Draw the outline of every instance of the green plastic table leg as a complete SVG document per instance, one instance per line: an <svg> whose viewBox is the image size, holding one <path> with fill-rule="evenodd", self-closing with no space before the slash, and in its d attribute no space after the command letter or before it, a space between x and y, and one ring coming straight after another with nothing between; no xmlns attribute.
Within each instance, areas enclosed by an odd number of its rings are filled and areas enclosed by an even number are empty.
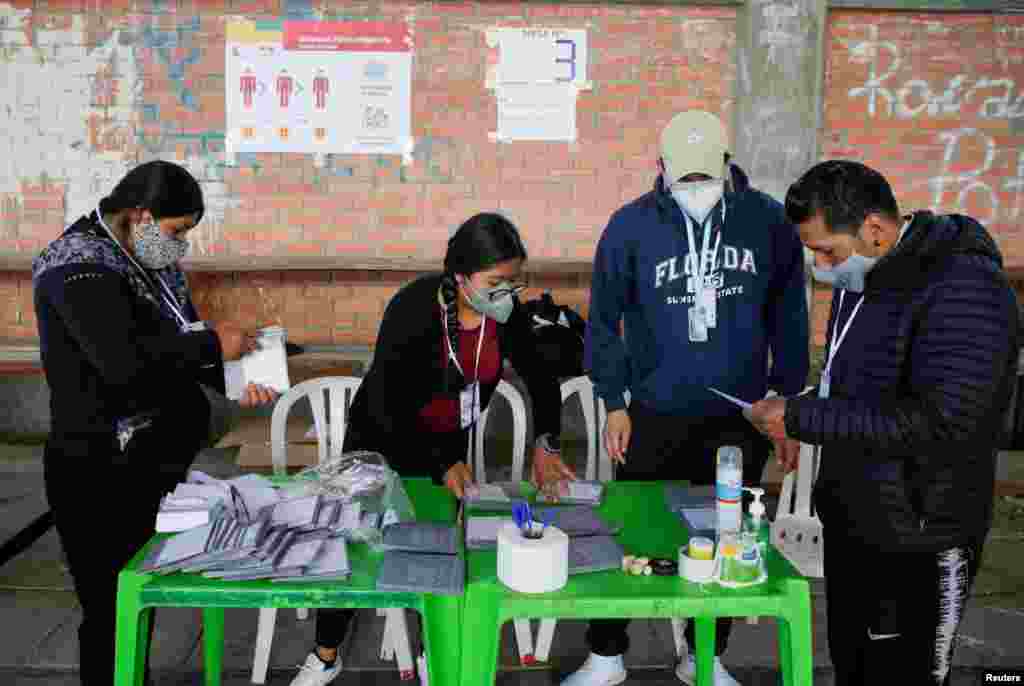
<svg viewBox="0 0 1024 686"><path fill-rule="evenodd" d="M136 645L142 646L136 653L136 664L135 671L136 677L135 686L144 686L147 673L147 667L148 649L150 645L150 627L154 614L154 608L142 608L139 613L138 629L139 633Z"/></svg>
<svg viewBox="0 0 1024 686"><path fill-rule="evenodd" d="M141 590L148 581L148 577L127 571L119 573L116 614L115 649L115 686L141 686L144 678L144 668L146 661L148 626L150 611L141 607Z"/></svg>
<svg viewBox="0 0 1024 686"><path fill-rule="evenodd" d="M203 609L204 658L205 680L206 686L221 686L224 641L224 608L208 607Z"/></svg>
<svg viewBox="0 0 1024 686"><path fill-rule="evenodd" d="M467 585L464 597L465 608L472 608L472 612L466 611L463 617L461 639L461 668L460 683L464 686L489 686L495 684L500 638L499 611L500 593L480 588L481 585Z"/></svg>
<svg viewBox="0 0 1024 686"><path fill-rule="evenodd" d="M784 617L777 617L778 631L779 664L784 686L793 686L794 681L792 651L792 645L790 623L788 619Z"/></svg>
<svg viewBox="0 0 1024 686"><path fill-rule="evenodd" d="M713 686L713 662L715 650L716 617L695 617L696 658L697 686Z"/></svg>
<svg viewBox="0 0 1024 686"><path fill-rule="evenodd" d="M785 602L787 616L783 618L787 624L789 651L789 667L788 672L792 674L791 678L787 677L785 683L792 686L812 686L813 676L813 656L812 613L809 582L805 579L791 579L789 583L788 597Z"/></svg>
<svg viewBox="0 0 1024 686"><path fill-rule="evenodd" d="M461 635L457 628L463 626L462 597L427 595L424 600L423 617L424 635L428 664L429 682L434 686L460 686L461 651Z"/></svg>

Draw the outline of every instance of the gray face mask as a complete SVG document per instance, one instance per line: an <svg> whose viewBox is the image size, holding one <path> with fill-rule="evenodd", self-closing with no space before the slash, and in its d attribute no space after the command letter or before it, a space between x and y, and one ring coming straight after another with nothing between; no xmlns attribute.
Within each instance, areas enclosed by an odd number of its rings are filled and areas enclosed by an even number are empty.
<svg viewBox="0 0 1024 686"><path fill-rule="evenodd" d="M133 251L136 259L146 268L157 270L165 268L180 261L187 253L189 246L189 241L166 235L154 221L136 225L132 232Z"/></svg>
<svg viewBox="0 0 1024 686"><path fill-rule="evenodd" d="M507 282L503 282L494 287L480 290L474 289L467 278L463 278L462 284L470 306L480 314L493 319L500 324L504 324L509 320L514 308L514 301L513 296L518 290Z"/></svg>
<svg viewBox="0 0 1024 686"><path fill-rule="evenodd" d="M812 272L815 279L819 281L847 291L859 293L864 291L866 276L877 262L878 258L867 257L854 252L851 256L839 264L827 269L812 266Z"/></svg>

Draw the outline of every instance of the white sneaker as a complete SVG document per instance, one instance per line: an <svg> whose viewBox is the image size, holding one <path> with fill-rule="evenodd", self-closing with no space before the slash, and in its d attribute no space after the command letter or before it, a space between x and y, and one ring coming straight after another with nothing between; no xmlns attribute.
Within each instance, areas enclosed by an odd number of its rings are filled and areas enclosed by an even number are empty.
<svg viewBox="0 0 1024 686"><path fill-rule="evenodd" d="M308 655L304 664L300 666L300 670L297 676L292 681L290 686L325 686L334 680L341 671L341 659L336 660L333 667L328 667L314 651Z"/></svg>
<svg viewBox="0 0 1024 686"><path fill-rule="evenodd" d="M678 664L676 670L676 675L681 681L690 686L696 686L697 680L695 659L693 654L688 654L686 658L681 660ZM719 657L715 657L713 663L713 682L715 686L741 686L724 667Z"/></svg>
<svg viewBox="0 0 1024 686"><path fill-rule="evenodd" d="M561 686L616 686L625 682L627 675L621 655L615 656L602 656L592 653L578 670L567 677L561 682Z"/></svg>

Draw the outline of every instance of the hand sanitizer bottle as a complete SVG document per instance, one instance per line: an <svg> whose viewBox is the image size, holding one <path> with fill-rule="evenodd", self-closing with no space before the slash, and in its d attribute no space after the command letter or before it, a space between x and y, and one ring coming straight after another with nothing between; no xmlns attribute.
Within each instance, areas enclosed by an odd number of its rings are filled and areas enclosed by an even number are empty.
<svg viewBox="0 0 1024 686"><path fill-rule="evenodd" d="M770 538L770 527L765 515L765 507L761 499L764 494L764 489L756 487L744 487L743 490L751 494L754 499L749 506L744 529L754 535L763 556Z"/></svg>
<svg viewBox="0 0 1024 686"><path fill-rule="evenodd" d="M734 446L721 446L717 453L716 494L717 508L717 527L719 536L732 534L737 535L741 532L742 524L742 468L743 462L741 448Z"/></svg>

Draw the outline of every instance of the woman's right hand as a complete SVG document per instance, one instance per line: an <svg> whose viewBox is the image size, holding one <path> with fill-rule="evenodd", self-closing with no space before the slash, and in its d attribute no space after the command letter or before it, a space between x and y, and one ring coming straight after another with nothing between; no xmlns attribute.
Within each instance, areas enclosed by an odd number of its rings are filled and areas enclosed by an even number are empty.
<svg viewBox="0 0 1024 686"><path fill-rule="evenodd" d="M459 462L452 466L444 475L444 484L457 498L462 499L467 488L473 485L472 473L468 465L464 462Z"/></svg>
<svg viewBox="0 0 1024 686"><path fill-rule="evenodd" d="M225 362L237 360L246 354L256 349L256 336L252 333L244 331L238 327L230 324L217 325L215 330L220 342L222 353L222 357Z"/></svg>

